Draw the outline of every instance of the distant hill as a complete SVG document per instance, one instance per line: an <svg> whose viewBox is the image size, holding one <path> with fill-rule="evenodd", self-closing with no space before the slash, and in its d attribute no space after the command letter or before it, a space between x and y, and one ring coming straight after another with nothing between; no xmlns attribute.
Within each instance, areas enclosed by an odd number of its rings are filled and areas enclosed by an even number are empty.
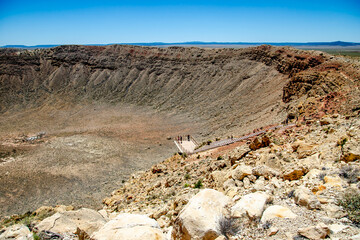
<svg viewBox="0 0 360 240"><path fill-rule="evenodd" d="M167 43L161 42L139 43L122 43L100 44L88 44L88 46L104 46L117 44L122 45L148 46L166 47L167 46L196 46L203 47L201 46L210 47L241 47L265 45L280 46L305 47L336 47L334 48L341 47L360 47L360 43L350 42L337 41L333 42L310 42L304 43L298 42L282 42L278 43L268 42L211 42L189 41L191 42ZM30 49L45 48L49 48L53 47L60 46L60 44L56 45L36 45L32 46L20 45L5 45L0 48L11 48Z"/></svg>

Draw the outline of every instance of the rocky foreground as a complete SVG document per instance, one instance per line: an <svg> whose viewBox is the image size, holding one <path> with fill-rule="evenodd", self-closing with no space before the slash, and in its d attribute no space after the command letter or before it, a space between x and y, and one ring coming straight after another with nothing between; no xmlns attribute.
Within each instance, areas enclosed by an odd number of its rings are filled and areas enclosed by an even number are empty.
<svg viewBox="0 0 360 240"><path fill-rule="evenodd" d="M304 121L291 128L272 130L261 136L246 142L242 142L188 157L176 155L154 166L149 171L136 173L108 198L104 199L104 208L98 211L84 208L76 209L70 206L42 207L32 213L4 218L1 223L3 227L1 231L0 239L174 239L325 239L360 239L360 122L359 113L355 112L352 116L330 115L317 120Z"/></svg>

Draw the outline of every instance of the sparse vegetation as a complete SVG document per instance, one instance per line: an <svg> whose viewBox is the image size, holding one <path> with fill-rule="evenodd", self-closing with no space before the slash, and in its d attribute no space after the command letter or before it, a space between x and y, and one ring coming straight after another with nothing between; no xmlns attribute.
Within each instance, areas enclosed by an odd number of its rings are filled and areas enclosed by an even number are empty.
<svg viewBox="0 0 360 240"><path fill-rule="evenodd" d="M200 189L203 185L201 180L199 180L195 183L194 188L196 188Z"/></svg>
<svg viewBox="0 0 360 240"><path fill-rule="evenodd" d="M35 233L33 233L33 239L36 240L40 240L40 237Z"/></svg>
<svg viewBox="0 0 360 240"><path fill-rule="evenodd" d="M217 159L218 160L223 160L223 157L222 156L218 156Z"/></svg>
<svg viewBox="0 0 360 240"><path fill-rule="evenodd" d="M342 147L340 148L343 149L343 148L346 143L348 139L345 137L342 138L337 142L338 146Z"/></svg>
<svg viewBox="0 0 360 240"><path fill-rule="evenodd" d="M190 174L186 173L184 176L185 180L187 180L191 178Z"/></svg>
<svg viewBox="0 0 360 240"><path fill-rule="evenodd" d="M189 186L189 184L187 183L185 183L184 188L190 187Z"/></svg>
<svg viewBox="0 0 360 240"><path fill-rule="evenodd" d="M358 190L348 190L348 191L344 193L344 194L339 201L338 200L340 207L341 205L348 215L348 218L355 224L359 226L360 224L360 191Z"/></svg>
<svg viewBox="0 0 360 240"><path fill-rule="evenodd" d="M208 140L206 144L209 145L212 143L212 140Z"/></svg>
<svg viewBox="0 0 360 240"><path fill-rule="evenodd" d="M183 152L185 153L181 153L180 151L179 155L184 159L186 159L188 157L187 153Z"/></svg>
<svg viewBox="0 0 360 240"><path fill-rule="evenodd" d="M291 190L288 194L288 198L293 198L294 196L294 194L295 190Z"/></svg>
<svg viewBox="0 0 360 240"><path fill-rule="evenodd" d="M348 182L349 183L354 183L358 182L358 177L360 176L360 172L359 169L352 166L345 165L347 166L343 166L340 170L339 176L345 178Z"/></svg>
<svg viewBox="0 0 360 240"><path fill-rule="evenodd" d="M240 225L236 219L232 217L226 217L222 215L221 215L217 221L217 231L221 234L227 239L230 239L230 236L234 236L238 234L240 231Z"/></svg>

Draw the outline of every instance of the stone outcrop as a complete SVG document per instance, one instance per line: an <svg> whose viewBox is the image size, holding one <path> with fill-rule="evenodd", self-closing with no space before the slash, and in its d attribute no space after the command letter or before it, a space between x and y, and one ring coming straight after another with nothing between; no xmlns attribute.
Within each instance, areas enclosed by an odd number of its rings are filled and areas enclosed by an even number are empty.
<svg viewBox="0 0 360 240"><path fill-rule="evenodd" d="M61 213L57 213L45 219L35 226L37 232L45 231L49 231L62 234L65 233L70 233L75 234L77 231L79 229L89 235L101 228L106 222L106 221L101 214L94 210L85 208L74 211L66 211Z"/></svg>
<svg viewBox="0 0 360 240"><path fill-rule="evenodd" d="M309 209L318 209L322 206L321 205L319 201L316 197L308 188L304 187L300 187L296 189L294 193L296 203L303 206L307 207Z"/></svg>
<svg viewBox="0 0 360 240"><path fill-rule="evenodd" d="M266 193L256 192L257 193L253 193L243 196L232 208L232 216L237 217L243 217L244 215L249 217L249 218L254 220L261 217L264 210L265 205L269 197Z"/></svg>
<svg viewBox="0 0 360 240"><path fill-rule="evenodd" d="M298 216L292 212L289 208L277 205L273 205L269 207L263 212L263 214L261 220L261 222L265 222L274 218L295 218Z"/></svg>
<svg viewBox="0 0 360 240"><path fill-rule="evenodd" d="M250 166L242 165L238 165L232 172L232 178L236 180L242 180L247 176L252 174L252 168Z"/></svg>
<svg viewBox="0 0 360 240"><path fill-rule="evenodd" d="M220 217L227 214L225 211L225 206L232 202L229 198L221 193L211 189L205 189L193 197L180 213L175 222L174 227L172 231L172 239L192 239L197 240L204 239L211 240L215 239L220 235L217 231L217 222Z"/></svg>
<svg viewBox="0 0 360 240"><path fill-rule="evenodd" d="M315 240L323 239L330 234L330 229L324 224L322 223L318 224L318 225L300 229L298 230L299 234L308 238L308 239Z"/></svg>
<svg viewBox="0 0 360 240"><path fill-rule="evenodd" d="M0 235L0 240L33 240L33 234L32 234L27 226L19 224L17 224L8 228L1 234Z"/></svg>
<svg viewBox="0 0 360 240"><path fill-rule="evenodd" d="M92 240L109 240L116 239L139 240L143 239L154 240L165 240L165 237L159 225L155 220L148 217L144 215L135 214L131 214L123 213L125 214L120 214L115 218L106 223L102 228L92 234L91 237Z"/></svg>

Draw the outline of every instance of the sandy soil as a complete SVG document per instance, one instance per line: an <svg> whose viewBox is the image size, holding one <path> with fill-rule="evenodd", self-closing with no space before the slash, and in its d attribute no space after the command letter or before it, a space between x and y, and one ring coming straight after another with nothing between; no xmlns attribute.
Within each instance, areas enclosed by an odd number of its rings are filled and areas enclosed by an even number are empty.
<svg viewBox="0 0 360 240"><path fill-rule="evenodd" d="M55 106L57 107L44 106L40 108L6 113L0 116L0 185L0 215L6 215L33 210L43 205L53 205L60 204L91 207L101 207L101 200L111 192L121 186L123 180L127 179L135 171L146 169L177 151L173 141L166 139L181 134L197 134L196 129L200 129L199 124L193 124L199 120L157 112L152 109L132 106L97 104L98 105ZM33 141L23 141L26 137L35 136L39 132L47 132L43 138Z"/></svg>

